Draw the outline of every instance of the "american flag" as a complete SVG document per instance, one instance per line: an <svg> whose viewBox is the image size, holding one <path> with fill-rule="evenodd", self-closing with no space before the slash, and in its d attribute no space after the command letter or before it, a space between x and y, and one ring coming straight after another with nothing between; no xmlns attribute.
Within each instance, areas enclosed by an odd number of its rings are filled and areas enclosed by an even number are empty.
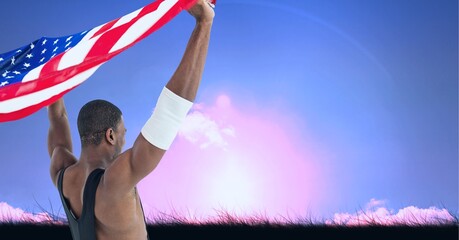
<svg viewBox="0 0 459 240"><path fill-rule="evenodd" d="M89 30L67 36L54 38L44 37L22 47L0 55L0 122L16 120L27 116L52 103L79 85L87 79L104 63L113 57L136 43L161 27L174 17L182 10L192 6L197 0L158 0L134 12Z"/></svg>

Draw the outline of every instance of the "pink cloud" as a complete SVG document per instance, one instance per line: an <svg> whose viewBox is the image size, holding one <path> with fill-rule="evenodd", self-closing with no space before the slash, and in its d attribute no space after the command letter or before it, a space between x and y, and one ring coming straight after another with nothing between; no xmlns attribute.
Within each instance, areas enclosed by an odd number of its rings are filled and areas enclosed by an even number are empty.
<svg viewBox="0 0 459 240"><path fill-rule="evenodd" d="M0 222L25 223L46 223L61 224L62 222L57 221L53 219L53 218L50 214L46 213L39 213L35 214L27 212L19 208L15 208L4 202L0 202Z"/></svg>
<svg viewBox="0 0 459 240"><path fill-rule="evenodd" d="M380 206L371 210L360 211L354 214L346 213L339 213L335 214L333 219L324 221L326 225L355 226L363 226L380 225L384 226L405 225L413 226L426 225L457 224L457 220L445 209L439 209L435 207L431 207L427 209L422 209L412 206L401 209L396 213L392 210ZM295 223L295 219L290 219L287 215L271 218L264 214L240 215L240 214L223 211L216 211L217 214L210 218L206 218L205 221L191 212L185 213L174 209L158 214L150 215L150 219L154 222L169 222L167 221L195 224L216 221L225 221L255 224L257 223L264 224L266 220L276 223L281 223L285 220L291 223ZM4 202L0 202L0 223L42 223L63 224L63 221L56 221L47 213L39 213L35 214L27 212L19 208L15 208ZM368 204L377 202L380 204L385 201L373 200ZM321 224L321 222L313 222L313 224Z"/></svg>
<svg viewBox="0 0 459 240"><path fill-rule="evenodd" d="M374 225L382 225L386 226L399 225L410 225L414 226L419 225L426 225L433 224L431 225L442 224L455 223L456 219L445 209L439 209L435 207L431 207L427 209L423 209L413 206L409 206L399 210L398 213L385 207L385 201L373 199L367 204L367 208L352 214L348 213L338 213L334 214L334 219L326 221L326 224L331 225L359 226Z"/></svg>
<svg viewBox="0 0 459 240"><path fill-rule="evenodd" d="M379 200L372 198L368 204L367 202L366 208L367 210L376 208L382 206L383 206L387 203L386 202L385 200Z"/></svg>
<svg viewBox="0 0 459 240"><path fill-rule="evenodd" d="M290 215L299 216L308 212L325 199L324 192L327 177L323 177L323 169L317 163L320 156L312 141L303 135L300 136L297 129L304 124L281 109L261 108L244 106L245 111L232 104L230 96L220 95L212 105L202 104L195 104L173 145L162 160L157 169L139 184L139 189L147 215L159 212L174 212L194 218L215 218L221 210L240 216L248 216L256 214L272 217Z"/></svg>

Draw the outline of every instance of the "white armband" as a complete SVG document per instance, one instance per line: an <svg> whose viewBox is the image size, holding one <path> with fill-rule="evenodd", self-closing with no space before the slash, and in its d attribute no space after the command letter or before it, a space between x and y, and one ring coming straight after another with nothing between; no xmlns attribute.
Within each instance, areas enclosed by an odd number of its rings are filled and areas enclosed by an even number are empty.
<svg viewBox="0 0 459 240"><path fill-rule="evenodd" d="M179 130L180 126L184 120L193 103L177 95L165 87L164 87L159 97L155 108L152 115L141 130L141 132L144 138L153 145L164 150L168 150Z"/></svg>

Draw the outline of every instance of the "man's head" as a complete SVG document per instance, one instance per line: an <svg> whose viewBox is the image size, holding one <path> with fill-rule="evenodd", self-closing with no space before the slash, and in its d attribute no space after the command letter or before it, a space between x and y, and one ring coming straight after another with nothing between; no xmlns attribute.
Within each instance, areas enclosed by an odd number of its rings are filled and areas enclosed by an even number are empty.
<svg viewBox="0 0 459 240"><path fill-rule="evenodd" d="M84 105L81 109L78 116L78 129L80 136L81 143L83 148L89 146L98 146L102 144L107 144L114 147L114 156L120 154L125 141L125 134L126 130L123 123L122 113L118 107L107 101L103 100L93 100Z"/></svg>

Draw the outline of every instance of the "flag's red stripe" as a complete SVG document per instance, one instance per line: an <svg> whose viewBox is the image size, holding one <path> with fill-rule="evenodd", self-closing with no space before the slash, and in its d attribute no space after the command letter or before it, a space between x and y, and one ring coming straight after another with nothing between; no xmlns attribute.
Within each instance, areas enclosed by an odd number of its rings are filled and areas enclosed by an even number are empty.
<svg viewBox="0 0 459 240"><path fill-rule="evenodd" d="M0 113L0 122L12 121L20 119L30 115L36 112L42 108L51 104L58 100L68 92L74 89L74 88L78 86L78 85L73 88L67 90L57 95L45 100L42 102L35 105L32 105L21 110L9 113L3 114L5 113Z"/></svg>
<svg viewBox="0 0 459 240"><path fill-rule="evenodd" d="M126 31L129 26L125 25L121 26L111 30L100 37L88 53L85 58L84 61L86 61L93 58L98 58L105 55L109 53L110 50L119 39Z"/></svg>
<svg viewBox="0 0 459 240"><path fill-rule="evenodd" d="M165 1L163 0L158 0L144 7L140 12L137 17L136 21L140 18L152 12L156 11L161 3Z"/></svg>
<svg viewBox="0 0 459 240"><path fill-rule="evenodd" d="M102 34L114 26L119 19L116 19L112 21L105 24L104 25L104 26L99 29L93 36L90 37L93 38L101 34Z"/></svg>
<svg viewBox="0 0 459 240"><path fill-rule="evenodd" d="M49 61L45 63L39 75L39 78L41 78L49 74L57 71L60 61L64 55L64 54L66 52L62 53L49 60Z"/></svg>
<svg viewBox="0 0 459 240"><path fill-rule="evenodd" d="M81 72L85 71L102 63L108 60L116 54L109 54L111 55L102 56L97 59L95 58L78 65L70 67L60 71L53 72L37 80L32 81L24 83L19 83L8 85L4 87L0 88L0 98L3 101L22 96L43 90L52 87L69 79L75 76Z"/></svg>
<svg viewBox="0 0 459 240"><path fill-rule="evenodd" d="M192 0L190 1L179 1L180 5L183 10L188 10L198 1L196 0ZM215 5L216 1L217 0L211 0Z"/></svg>

